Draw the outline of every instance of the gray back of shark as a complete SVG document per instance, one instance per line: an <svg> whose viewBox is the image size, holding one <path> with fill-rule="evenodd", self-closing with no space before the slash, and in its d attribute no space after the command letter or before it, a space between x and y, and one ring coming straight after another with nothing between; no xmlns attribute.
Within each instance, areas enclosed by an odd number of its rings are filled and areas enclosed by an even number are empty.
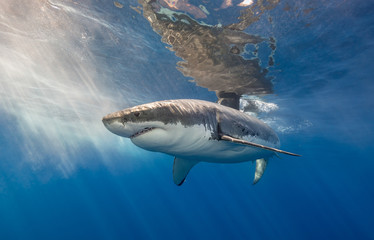
<svg viewBox="0 0 374 240"><path fill-rule="evenodd" d="M255 184L261 177L267 164L267 160L277 152L292 155L297 155L277 149L280 145L278 137L270 127L261 121L235 109L207 101L187 99L162 101L137 106L110 114L103 118L104 125L112 132L118 135L129 138L137 145L147 150L163 152L175 156L173 171L173 180L178 186L183 183L190 169L200 161L223 163L250 161L256 161Z"/></svg>

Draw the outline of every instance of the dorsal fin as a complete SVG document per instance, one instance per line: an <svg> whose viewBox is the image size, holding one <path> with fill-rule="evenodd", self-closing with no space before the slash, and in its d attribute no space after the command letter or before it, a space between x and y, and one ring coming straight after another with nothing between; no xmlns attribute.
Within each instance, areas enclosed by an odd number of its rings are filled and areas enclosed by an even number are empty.
<svg viewBox="0 0 374 240"><path fill-rule="evenodd" d="M188 160L175 157L174 161L173 170L173 180L175 184L179 186L182 185L189 172L192 167L198 163L198 161L192 160Z"/></svg>
<svg viewBox="0 0 374 240"><path fill-rule="evenodd" d="M229 92L219 91L221 92L216 92L217 98L218 96L218 100L217 102L218 104L233 108L237 110L239 110L240 96L237 94L233 92Z"/></svg>
<svg viewBox="0 0 374 240"><path fill-rule="evenodd" d="M285 154L293 156L301 156L301 155L289 152L274 148L266 146L260 144L254 143L240 139L234 138L227 135L221 134L220 136L220 140L222 140L237 143L247 145L264 149L271 151Z"/></svg>

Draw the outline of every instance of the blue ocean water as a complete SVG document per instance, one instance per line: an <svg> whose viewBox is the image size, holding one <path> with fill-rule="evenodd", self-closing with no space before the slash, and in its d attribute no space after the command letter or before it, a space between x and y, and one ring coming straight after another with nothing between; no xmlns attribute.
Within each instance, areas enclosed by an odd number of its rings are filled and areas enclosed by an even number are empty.
<svg viewBox="0 0 374 240"><path fill-rule="evenodd" d="M126 139L113 135L102 125L101 118L108 113L139 104L165 99L192 98L216 101L215 93L197 85L176 68L179 58L170 50L143 15L143 9L137 1L67 0L45 0L41 1L3 0L0 6L0 239L374 239L374 200L372 151L374 138L374 67L374 2L365 0L270 1L276 3L274 8L268 9L243 31L248 34L277 40L273 66L268 67L273 84L273 93L256 98L261 107L258 117L269 124L279 135L283 149L302 154L301 158L283 157L271 159L263 177L258 184L252 185L254 167L253 163L229 164L215 164L201 163L192 169L185 183L180 188L172 182L173 157L140 149ZM235 6L242 1L232 1L234 6L219 10L221 1L189 1L194 6L204 5L209 13L207 18L199 19L200 23L211 25L236 23L243 7ZM260 45L259 58L264 68L271 49Z"/></svg>

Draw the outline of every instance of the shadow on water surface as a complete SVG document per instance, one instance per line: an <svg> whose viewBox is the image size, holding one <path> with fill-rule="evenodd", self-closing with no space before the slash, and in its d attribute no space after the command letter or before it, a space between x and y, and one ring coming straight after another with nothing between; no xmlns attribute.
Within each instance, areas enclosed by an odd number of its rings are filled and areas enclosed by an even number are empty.
<svg viewBox="0 0 374 240"><path fill-rule="evenodd" d="M175 1L176 5L170 5L169 1L138 1L142 5L143 15L149 22L154 30L162 36L162 41L170 46L170 50L175 52L176 56L180 57L183 61L178 62L178 68L186 77L191 77L197 85L216 92L219 101L239 109L239 98L243 95L255 95L272 93L272 85L270 77L266 76L270 67L274 65L274 55L276 48L276 43L273 37L266 38L256 35L250 35L243 31L259 19L263 13L274 8L279 1L268 1L264 6L262 0L247 8L242 9L239 23L228 24L224 26L219 23L215 25L209 25L192 18L189 14L203 18L207 18L208 11L203 12L204 8L195 6L185 1ZM264 41L271 50L266 68L261 66L261 60L258 54ZM228 8L222 4L221 8Z"/></svg>

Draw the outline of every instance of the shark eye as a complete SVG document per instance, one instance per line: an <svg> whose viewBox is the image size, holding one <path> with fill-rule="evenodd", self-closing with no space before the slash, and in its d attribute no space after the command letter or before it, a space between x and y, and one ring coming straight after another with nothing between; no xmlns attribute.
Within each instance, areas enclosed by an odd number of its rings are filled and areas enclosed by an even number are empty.
<svg viewBox="0 0 374 240"><path fill-rule="evenodd" d="M136 112L134 113L135 117L139 117L140 116L140 112Z"/></svg>

